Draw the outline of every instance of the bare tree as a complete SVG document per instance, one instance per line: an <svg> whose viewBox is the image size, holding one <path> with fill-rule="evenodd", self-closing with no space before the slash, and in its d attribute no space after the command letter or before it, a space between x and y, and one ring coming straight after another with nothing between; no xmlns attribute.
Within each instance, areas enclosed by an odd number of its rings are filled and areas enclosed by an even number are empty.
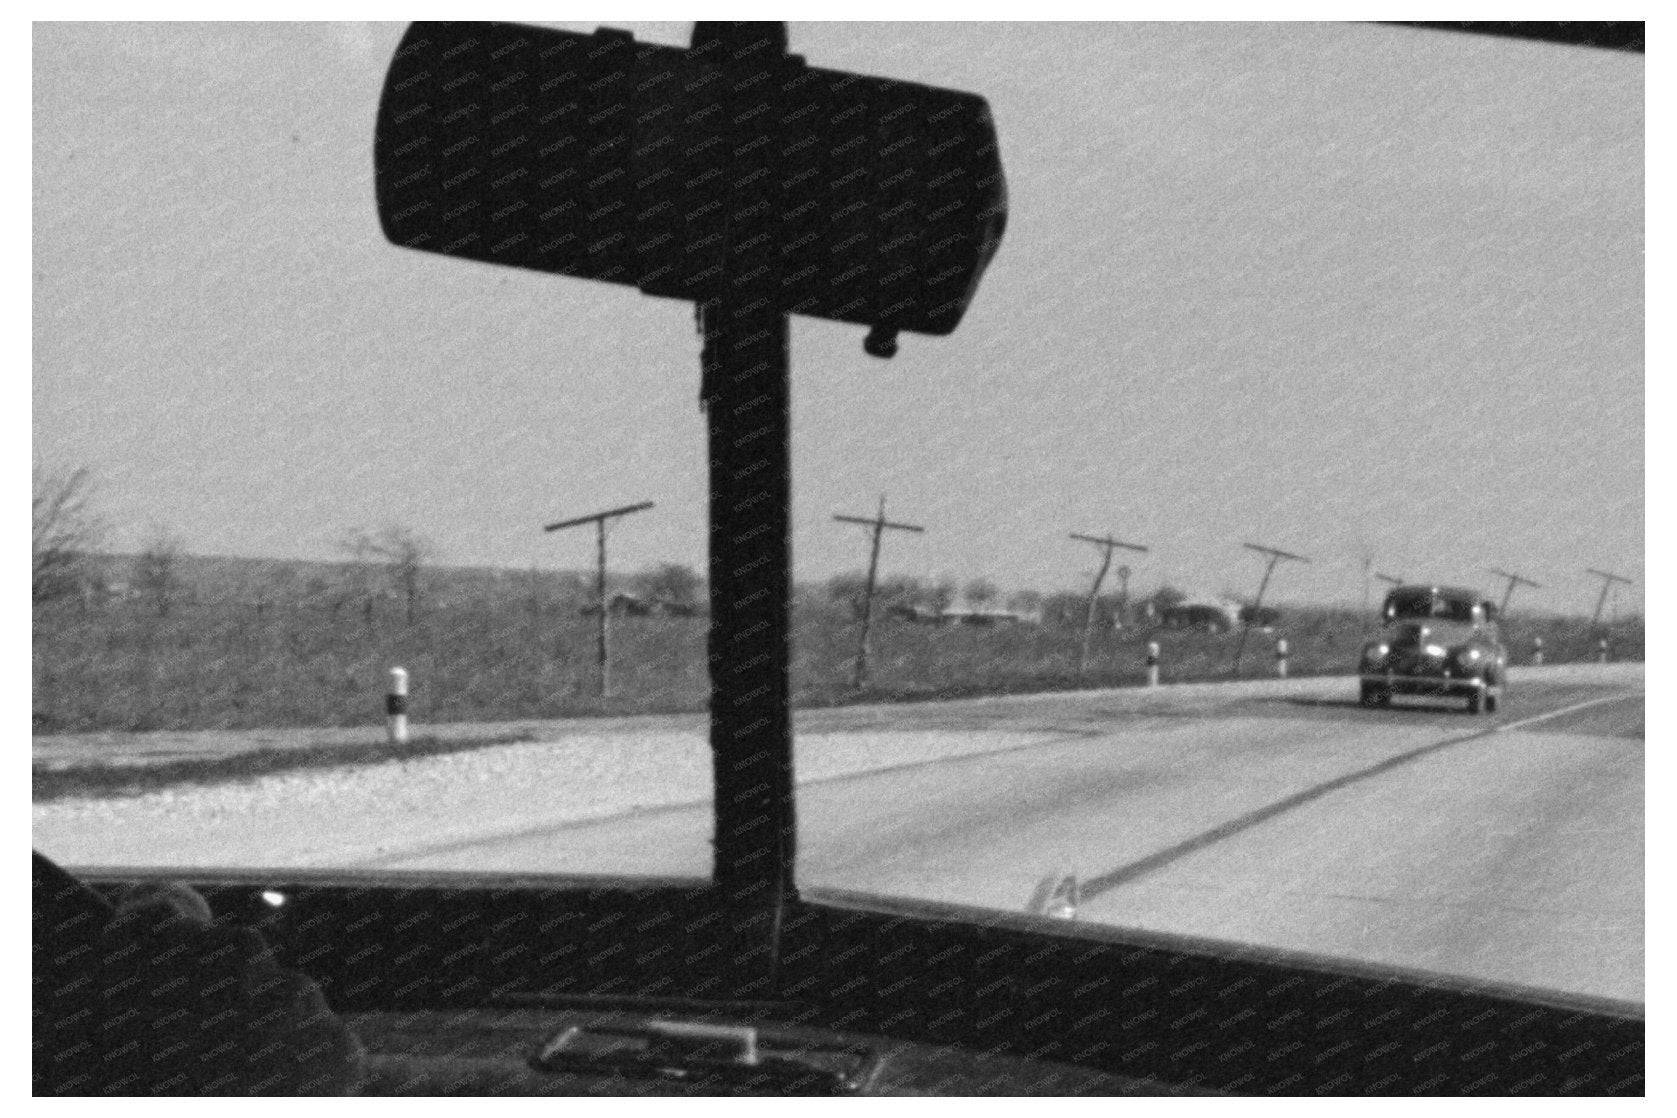
<svg viewBox="0 0 1677 1118"><path fill-rule="evenodd" d="M945 612L954 604L957 595L956 591L957 583L953 576L946 574L940 576L927 587L925 603L939 613Z"/></svg>
<svg viewBox="0 0 1677 1118"><path fill-rule="evenodd" d="M104 538L104 525L92 509L93 479L86 467L70 470L47 468L37 465L32 470L32 601L40 603L84 591L91 580L92 553Z"/></svg>
<svg viewBox="0 0 1677 1118"><path fill-rule="evenodd" d="M1070 628L1085 625L1087 615L1087 600L1085 595L1074 591L1059 591L1045 595L1041 605L1043 624L1057 627Z"/></svg>
<svg viewBox="0 0 1677 1118"><path fill-rule="evenodd" d="M1151 611L1154 616L1160 615L1165 611L1187 600L1188 595L1176 587L1166 584L1163 584L1144 600L1152 606Z"/></svg>
<svg viewBox="0 0 1677 1118"><path fill-rule="evenodd" d="M999 594L996 585L983 577L969 581L964 590L964 599L975 608L982 608L995 600Z"/></svg>
<svg viewBox="0 0 1677 1118"><path fill-rule="evenodd" d="M1039 614L1044 604L1044 594L1033 590L1025 589L1014 592L1007 598L1007 606L1009 610L1026 616Z"/></svg>
<svg viewBox="0 0 1677 1118"><path fill-rule="evenodd" d="M830 577L826 585L827 594L830 600L847 606L857 617L861 616L866 585L866 576L862 572L847 571L838 573Z"/></svg>
<svg viewBox="0 0 1677 1118"><path fill-rule="evenodd" d="M372 535L365 529L357 527L348 530L338 539L337 547L350 561L346 588L341 597L335 597L331 613L335 619L343 605L358 597L363 602L363 616L368 628L372 627L375 601L378 591L374 568L376 561L375 546Z"/></svg>
<svg viewBox="0 0 1677 1118"><path fill-rule="evenodd" d="M400 525L388 525L372 535L363 529L351 529L342 539L340 546L357 564L382 566L392 588L405 602L407 623L411 625L416 621L421 596L423 568L436 557L436 549L431 542L410 528ZM367 606L369 617L372 603L372 588L368 586Z"/></svg>
<svg viewBox="0 0 1677 1118"><path fill-rule="evenodd" d="M921 579L908 575L896 575L880 579L876 588L876 597L888 606L897 606L902 607L919 605L925 596L926 587Z"/></svg>
<svg viewBox="0 0 1677 1118"><path fill-rule="evenodd" d="M636 576L635 581L636 590L653 602L677 608L696 608L699 604L702 582L699 576L691 566L664 561Z"/></svg>
<svg viewBox="0 0 1677 1118"><path fill-rule="evenodd" d="M137 592L150 599L158 617L167 617L180 582L179 562L185 551L183 542L164 526L154 526L134 561L133 584Z"/></svg>

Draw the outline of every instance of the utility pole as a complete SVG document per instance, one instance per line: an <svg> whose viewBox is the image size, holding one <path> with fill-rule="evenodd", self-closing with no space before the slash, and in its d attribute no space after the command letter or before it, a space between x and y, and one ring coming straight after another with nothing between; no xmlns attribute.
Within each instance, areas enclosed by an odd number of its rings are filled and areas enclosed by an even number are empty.
<svg viewBox="0 0 1677 1118"><path fill-rule="evenodd" d="M608 520L653 508L653 502L642 502L546 525L543 531L552 532L571 527L593 523L596 528L597 556L597 573L596 584L598 616L597 639L598 693L603 698L609 695L609 671L608 626L609 605L606 586L606 525Z"/></svg>
<svg viewBox="0 0 1677 1118"><path fill-rule="evenodd" d="M852 679L852 688L859 691L867 680L867 650L871 621L872 605L876 587L878 566L883 532L888 529L917 533L926 531L922 526L892 522L885 519L886 497L882 494L879 500L878 511L874 519L835 514L833 520L840 522L858 524L871 529L870 556L865 585L861 626Z"/></svg>
<svg viewBox="0 0 1677 1118"><path fill-rule="evenodd" d="M1268 556L1268 561L1257 594L1256 599L1247 617L1237 649L1234 664L1234 675L1239 678L1243 654L1253 622L1261 609L1264 594L1271 576L1277 565L1283 560L1310 563L1308 558L1276 548L1250 543L1243 543L1245 548Z"/></svg>
<svg viewBox="0 0 1677 1118"><path fill-rule="evenodd" d="M1110 536L1099 537L1071 532L1070 539L1094 544L1102 548L1102 560L1092 585L1087 605L1085 624L1079 659L1079 675L1086 673L1091 651L1100 588L1111 564L1114 550L1120 548L1141 553L1147 553L1148 547L1116 540ZM1127 567L1125 575L1127 591Z"/></svg>
<svg viewBox="0 0 1677 1118"><path fill-rule="evenodd" d="M1589 568L1586 573L1603 579L1602 589L1596 605L1591 624L1592 632L1598 628L1601 616L1612 588L1616 584L1630 584L1634 581L1629 578L1593 568Z"/></svg>
<svg viewBox="0 0 1677 1118"><path fill-rule="evenodd" d="M1507 580L1505 590L1498 607L1498 618L1505 616L1511 597L1516 585L1523 585L1536 589L1542 586L1535 582L1518 574L1491 567L1487 572Z"/></svg>

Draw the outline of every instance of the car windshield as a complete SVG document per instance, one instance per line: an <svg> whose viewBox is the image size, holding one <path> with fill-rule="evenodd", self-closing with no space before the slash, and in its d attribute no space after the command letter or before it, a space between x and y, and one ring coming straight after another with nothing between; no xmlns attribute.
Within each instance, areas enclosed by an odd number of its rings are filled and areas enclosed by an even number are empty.
<svg viewBox="0 0 1677 1118"><path fill-rule="evenodd" d="M1388 601L1387 612L1391 620L1415 620L1436 619L1468 624L1474 621L1474 602L1470 599L1441 595L1429 590L1393 594Z"/></svg>
<svg viewBox="0 0 1677 1118"><path fill-rule="evenodd" d="M1536 987L1643 999L1643 58L1638 54L1376 24L792 24L789 49L817 67L965 91L989 102L1005 177L1006 232L953 333L902 332L889 362L853 322L791 317L792 657L797 886L808 895L908 901L1207 937ZM215 867L707 879L713 871L713 781L730 776L706 744L710 674L731 664L706 638L712 613L705 398L692 301L394 245L380 219L373 153L381 98L404 24L36 24L33 34L33 836L38 849L71 867ZM1409 695L1357 693L1361 651L1380 635L1384 595L1407 578L1441 580L1501 603L1502 648ZM1471 619L1469 603L1400 595L1397 616ZM691 24L620 24L641 43L688 47Z"/></svg>

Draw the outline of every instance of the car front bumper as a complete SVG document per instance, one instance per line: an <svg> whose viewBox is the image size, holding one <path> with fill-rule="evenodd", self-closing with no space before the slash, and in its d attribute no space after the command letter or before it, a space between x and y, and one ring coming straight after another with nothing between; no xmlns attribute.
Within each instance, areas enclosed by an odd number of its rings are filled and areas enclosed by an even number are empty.
<svg viewBox="0 0 1677 1118"><path fill-rule="evenodd" d="M1443 674L1404 674L1385 672L1374 672L1365 670L1360 673L1360 679L1365 686L1375 686L1391 694L1420 695L1468 695L1484 692L1489 686L1481 676L1451 676Z"/></svg>

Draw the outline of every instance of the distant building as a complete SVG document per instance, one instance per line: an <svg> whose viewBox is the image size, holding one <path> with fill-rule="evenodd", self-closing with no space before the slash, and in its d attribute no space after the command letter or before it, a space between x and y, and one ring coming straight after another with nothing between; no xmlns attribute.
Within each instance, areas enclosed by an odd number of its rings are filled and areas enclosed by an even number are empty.
<svg viewBox="0 0 1677 1118"><path fill-rule="evenodd" d="M705 612L702 608L693 604L618 592L609 597L607 607L610 616L631 617L699 617ZM585 616L597 616L599 612L598 603L591 603L580 608L580 613Z"/></svg>
<svg viewBox="0 0 1677 1118"><path fill-rule="evenodd" d="M954 608L940 611L934 619L936 624L951 626L993 627L1035 623L1035 619L1023 613L1002 609L965 609Z"/></svg>
<svg viewBox="0 0 1677 1118"><path fill-rule="evenodd" d="M1167 628L1197 630L1211 632L1228 632L1240 624L1240 607L1232 603L1217 601L1191 600L1164 607L1159 614L1160 623Z"/></svg>

